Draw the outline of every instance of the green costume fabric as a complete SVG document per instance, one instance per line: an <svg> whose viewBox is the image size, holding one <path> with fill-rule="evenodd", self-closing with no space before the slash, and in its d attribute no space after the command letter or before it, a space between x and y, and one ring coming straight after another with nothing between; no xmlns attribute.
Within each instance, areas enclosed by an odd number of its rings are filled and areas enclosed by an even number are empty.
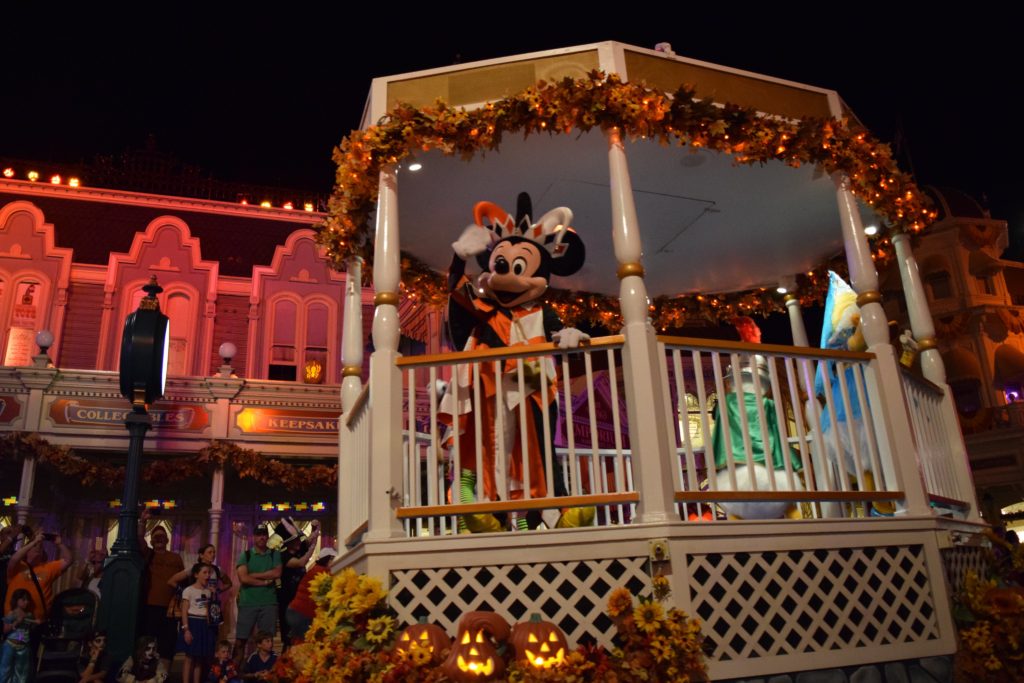
<svg viewBox="0 0 1024 683"><path fill-rule="evenodd" d="M775 404L772 399L765 397L762 401L773 469L780 470L785 468L783 457L783 442L777 419ZM756 397L754 393L744 392L744 409L746 413L754 464L765 464L765 449L762 438ZM739 411L737 396L733 393L728 393L724 400L727 410L733 459L736 464L746 463L746 458L742 431L743 425ZM715 423L712 438L716 469L727 468L727 456L725 440L723 434L723 424L719 412L722 400L715 407L714 419ZM798 454L786 445L794 472L802 467Z"/></svg>

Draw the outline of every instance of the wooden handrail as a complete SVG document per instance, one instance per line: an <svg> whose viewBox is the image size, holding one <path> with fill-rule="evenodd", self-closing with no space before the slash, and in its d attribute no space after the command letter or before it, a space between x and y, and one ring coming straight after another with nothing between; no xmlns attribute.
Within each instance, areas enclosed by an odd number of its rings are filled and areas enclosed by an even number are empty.
<svg viewBox="0 0 1024 683"><path fill-rule="evenodd" d="M658 335L656 340L667 345L710 350L724 350L760 354L772 354L790 356L824 358L845 361L869 361L875 358L874 353L864 352L838 351L838 350L768 344L758 344L725 340Z"/></svg>
<svg viewBox="0 0 1024 683"><path fill-rule="evenodd" d="M571 507L617 505L639 503L639 494L635 492L622 492L618 493L500 501L490 501L471 503L397 508L396 516L400 519L409 519L423 517L435 517L457 515L506 512Z"/></svg>
<svg viewBox="0 0 1024 683"><path fill-rule="evenodd" d="M353 423L365 406L369 399L369 384L365 384L360 393L345 417L345 426L351 428Z"/></svg>
<svg viewBox="0 0 1024 683"><path fill-rule="evenodd" d="M932 382L924 377L901 365L900 366L901 373L903 377L916 383L936 394L940 397L944 396L944 391L939 385Z"/></svg>
<svg viewBox="0 0 1024 683"><path fill-rule="evenodd" d="M368 528L368 520L364 521L343 540L343 547L347 548L351 548L359 538L367 532Z"/></svg>
<svg viewBox="0 0 1024 683"><path fill-rule="evenodd" d="M397 366L403 368L450 364L483 360L495 360L508 358L533 357L562 353L571 353L606 347L621 346L624 342L623 335L611 335L582 342L577 349L560 349L557 344L549 342L508 347L491 348L468 351L412 356L399 358L396 362Z"/></svg>
<svg viewBox="0 0 1024 683"><path fill-rule="evenodd" d="M818 491L814 492L798 491L676 491L673 498L678 502L785 502L815 502L838 501L850 502L861 501L879 501L900 500L905 497L903 491Z"/></svg>
<svg viewBox="0 0 1024 683"><path fill-rule="evenodd" d="M969 510L971 506L968 502L934 494L929 494L929 501L947 507L953 507L965 510Z"/></svg>

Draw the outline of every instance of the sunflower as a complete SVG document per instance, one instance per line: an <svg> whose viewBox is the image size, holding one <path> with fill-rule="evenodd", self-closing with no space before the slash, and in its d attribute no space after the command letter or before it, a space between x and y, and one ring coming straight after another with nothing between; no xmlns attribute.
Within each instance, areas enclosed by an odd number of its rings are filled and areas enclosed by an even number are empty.
<svg viewBox="0 0 1024 683"><path fill-rule="evenodd" d="M633 606L633 597L629 590L620 587L614 590L609 598L607 609L608 615L614 618L630 611Z"/></svg>
<svg viewBox="0 0 1024 683"><path fill-rule="evenodd" d="M420 667L429 664L432 660L432 654L429 649L416 647L409 650L408 655L415 667Z"/></svg>
<svg viewBox="0 0 1024 683"><path fill-rule="evenodd" d="M670 583L667 577L659 574L659 575L652 577L652 583L653 593L656 600L663 601L668 598L671 593Z"/></svg>
<svg viewBox="0 0 1024 683"><path fill-rule="evenodd" d="M389 615L385 615L380 617L370 619L367 624L367 629L366 638L369 643L380 643L384 642L390 637L394 630L395 622L393 618Z"/></svg>
<svg viewBox="0 0 1024 683"><path fill-rule="evenodd" d="M639 608L634 612L634 617L637 628L644 631L649 634L653 634L660 628L664 613L660 604L656 602L647 602L641 604Z"/></svg>

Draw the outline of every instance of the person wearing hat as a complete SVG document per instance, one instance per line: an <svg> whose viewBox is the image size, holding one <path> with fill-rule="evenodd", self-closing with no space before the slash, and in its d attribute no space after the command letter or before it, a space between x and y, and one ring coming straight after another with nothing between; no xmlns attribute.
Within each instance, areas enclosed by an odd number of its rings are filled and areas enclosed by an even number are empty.
<svg viewBox="0 0 1024 683"><path fill-rule="evenodd" d="M266 525L258 525L253 532L253 547L242 552L235 563L240 584L238 598L238 609L235 648L235 658L240 666L244 654L246 642L254 631L268 633L272 636L276 633L277 609L277 595L276 582L281 574L282 563L280 553L268 548L269 531Z"/></svg>
<svg viewBox="0 0 1024 683"><path fill-rule="evenodd" d="M275 532L278 536L283 537L282 564L280 584L277 595L278 603L278 613L281 630L282 652L286 651L291 642L288 622L286 616L287 608L296 594L299 585L306 573L306 569L313 554L320 534L319 523L314 520L311 534L308 540L291 517L284 517L277 526Z"/></svg>
<svg viewBox="0 0 1024 683"><path fill-rule="evenodd" d="M301 643L313 620L316 606L309 589L311 583L318 575L329 572L329 565L337 556L337 552L333 548L325 547L321 549L315 564L304 575L299 584L295 595L288 605L286 611L286 619L289 629L288 633L292 644Z"/></svg>

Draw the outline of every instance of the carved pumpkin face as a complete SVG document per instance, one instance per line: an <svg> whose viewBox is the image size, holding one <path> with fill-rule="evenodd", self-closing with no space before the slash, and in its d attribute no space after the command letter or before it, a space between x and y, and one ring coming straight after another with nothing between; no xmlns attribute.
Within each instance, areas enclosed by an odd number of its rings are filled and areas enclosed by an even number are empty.
<svg viewBox="0 0 1024 683"><path fill-rule="evenodd" d="M425 650L431 654L432 661L438 662L443 654L450 648L451 642L445 631L435 624L420 623L411 625L400 634L395 644L395 649L399 651Z"/></svg>
<svg viewBox="0 0 1024 683"><path fill-rule="evenodd" d="M460 621L458 635L442 668L446 676L456 682L466 682L489 681L503 676L505 669L505 660L498 654L496 643L507 639L509 632L508 624L495 614L488 612L471 612L464 615Z"/></svg>
<svg viewBox="0 0 1024 683"><path fill-rule="evenodd" d="M539 615L534 615L530 622L519 623L513 627L510 642L515 651L516 659L537 668L547 669L564 664L568 648L564 634L557 626L551 623L540 621Z"/></svg>

